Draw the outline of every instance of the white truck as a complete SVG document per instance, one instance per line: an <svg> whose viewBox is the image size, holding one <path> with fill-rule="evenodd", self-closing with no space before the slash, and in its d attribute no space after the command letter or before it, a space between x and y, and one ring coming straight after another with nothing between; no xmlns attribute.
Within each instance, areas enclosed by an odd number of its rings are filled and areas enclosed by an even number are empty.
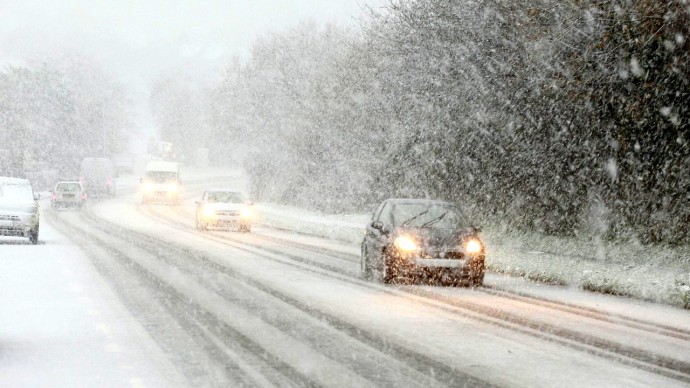
<svg viewBox="0 0 690 388"><path fill-rule="evenodd" d="M159 203L179 204L180 181L179 166L177 162L157 161L152 161L147 164L144 176L141 180L142 202L146 204L154 202Z"/></svg>

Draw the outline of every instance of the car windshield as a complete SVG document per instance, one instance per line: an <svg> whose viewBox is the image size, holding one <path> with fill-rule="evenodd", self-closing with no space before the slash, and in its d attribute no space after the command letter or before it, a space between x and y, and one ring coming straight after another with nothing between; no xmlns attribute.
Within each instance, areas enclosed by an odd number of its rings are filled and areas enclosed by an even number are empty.
<svg viewBox="0 0 690 388"><path fill-rule="evenodd" d="M235 203L236 204L244 203L245 200L241 193L235 192L224 192L218 191L220 192L209 192L207 197L209 202Z"/></svg>
<svg viewBox="0 0 690 388"><path fill-rule="evenodd" d="M68 183L59 183L56 188L57 193L58 192L71 192L80 191L81 189L79 183L74 182L70 182Z"/></svg>
<svg viewBox="0 0 690 388"><path fill-rule="evenodd" d="M149 181L156 183L166 183L175 180L177 176L176 172L164 171L147 171L146 176Z"/></svg>
<svg viewBox="0 0 690 388"><path fill-rule="evenodd" d="M33 201L33 192L31 186L27 184L0 184L0 200L7 202L24 201Z"/></svg>
<svg viewBox="0 0 690 388"><path fill-rule="evenodd" d="M455 228L462 224L464 218L458 208L452 205L444 204L411 203L409 204L395 204L392 209L392 222L395 227L413 227L418 228L422 227L437 228Z"/></svg>

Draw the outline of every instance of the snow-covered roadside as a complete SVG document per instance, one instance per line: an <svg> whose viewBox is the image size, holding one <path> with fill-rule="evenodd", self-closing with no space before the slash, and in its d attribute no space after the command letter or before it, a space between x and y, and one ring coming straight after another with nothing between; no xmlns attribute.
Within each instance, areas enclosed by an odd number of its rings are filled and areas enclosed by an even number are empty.
<svg viewBox="0 0 690 388"><path fill-rule="evenodd" d="M129 312L114 292L98 273L84 253L42 218L38 245L32 245L22 238L0 237L0 386L7 387L149 387L182 386L184 381L172 367L168 359ZM42 201L43 209L50 206L48 201Z"/></svg>
<svg viewBox="0 0 690 388"><path fill-rule="evenodd" d="M656 246L644 246L632 243L609 243L572 238L566 238L516 232L503 231L497 228L484 227L483 236L487 244L487 263L490 270L540 281L575 286L585 290L626 296L690 309L690 247L675 248ZM339 240L357 247L361 243L366 223L371 214L328 215L283 205L271 204L257 204L258 223L268 227Z"/></svg>

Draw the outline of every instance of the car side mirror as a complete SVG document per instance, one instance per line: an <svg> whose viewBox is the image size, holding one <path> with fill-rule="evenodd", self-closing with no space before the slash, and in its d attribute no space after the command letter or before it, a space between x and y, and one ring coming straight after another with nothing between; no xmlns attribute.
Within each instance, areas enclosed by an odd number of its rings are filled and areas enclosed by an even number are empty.
<svg viewBox="0 0 690 388"><path fill-rule="evenodd" d="M383 234L384 230L383 222L379 221L372 221L370 224L370 226L374 229L381 231Z"/></svg>
<svg viewBox="0 0 690 388"><path fill-rule="evenodd" d="M38 194L34 193L33 196L35 201L37 201L41 199L41 198L40 194Z"/></svg>

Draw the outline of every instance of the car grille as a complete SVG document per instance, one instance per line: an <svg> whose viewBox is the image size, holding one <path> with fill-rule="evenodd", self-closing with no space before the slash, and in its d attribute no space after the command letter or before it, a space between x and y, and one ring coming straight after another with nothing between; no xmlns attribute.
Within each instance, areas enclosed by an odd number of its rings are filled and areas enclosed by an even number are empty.
<svg viewBox="0 0 690 388"><path fill-rule="evenodd" d="M431 251L425 251L420 255L424 258L435 259L441 259L458 260L466 258L462 252L449 251L451 252L445 251L435 251L429 250Z"/></svg>
<svg viewBox="0 0 690 388"><path fill-rule="evenodd" d="M20 218L18 216L12 215L0 215L0 221L16 221L16 222L20 221Z"/></svg>
<svg viewBox="0 0 690 388"><path fill-rule="evenodd" d="M217 210L216 213L217 215L224 216L237 216L239 215L239 211L225 210Z"/></svg>

